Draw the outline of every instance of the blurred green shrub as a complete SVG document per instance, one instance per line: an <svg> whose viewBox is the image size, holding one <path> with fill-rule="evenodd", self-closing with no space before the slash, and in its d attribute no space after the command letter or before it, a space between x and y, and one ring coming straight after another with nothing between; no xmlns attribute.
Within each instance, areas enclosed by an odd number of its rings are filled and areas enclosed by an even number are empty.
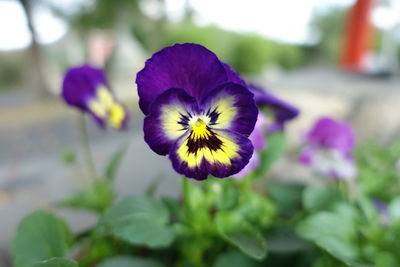
<svg viewBox="0 0 400 267"><path fill-rule="evenodd" d="M255 34L239 34L224 30L214 26L200 27L190 23L173 24L168 28L165 42L161 47L179 43L191 42L200 44L205 46L216 53L220 58L228 63L237 71L244 74L255 74L260 73L263 69L269 65L276 64L286 69L298 67L306 63L305 49L303 47L284 44L267 39Z"/></svg>
<svg viewBox="0 0 400 267"><path fill-rule="evenodd" d="M348 9L340 7L336 7L325 10L316 13L313 18L312 25L316 29L320 36L320 40L315 47L316 51L316 55L319 60L326 61L333 63L338 62L340 54L339 54L342 47L342 41L344 34L344 28L346 20Z"/></svg>
<svg viewBox="0 0 400 267"><path fill-rule="evenodd" d="M17 62L7 59L0 57L0 91L10 87L12 87L17 84L21 80L22 72L22 66Z"/></svg>

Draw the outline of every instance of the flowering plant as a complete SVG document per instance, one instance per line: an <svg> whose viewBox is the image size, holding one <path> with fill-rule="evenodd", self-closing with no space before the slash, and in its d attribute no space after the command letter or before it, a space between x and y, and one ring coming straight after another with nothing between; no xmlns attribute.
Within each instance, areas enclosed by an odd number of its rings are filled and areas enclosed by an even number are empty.
<svg viewBox="0 0 400 267"><path fill-rule="evenodd" d="M373 145L356 147L355 135L349 125L331 118L322 118L312 127L298 156L300 163L310 167L318 174L332 179L314 178L319 182L310 184L272 181L268 175L271 167L285 152L285 125L299 115L299 110L265 90L250 84L212 52L201 45L186 43L164 48L147 60L144 67L136 76L140 108L145 117L143 122L144 140L152 151L168 158L177 174L182 175L182 195L178 197L156 196L157 183L151 183L145 193L120 198L114 187L117 171L126 150L126 145L111 156L103 173L99 173L91 155L90 138L86 129L85 114L89 115L103 129L107 126L126 131L129 118L128 110L114 94L102 70L86 65L72 68L66 73L62 87L62 99L70 106L79 110L82 147L86 160L88 185L79 192L58 202L55 207L77 209L95 214L97 221L82 232L73 232L61 215L47 211L35 211L24 218L19 225L12 244L13 261L16 267L35 266L98 266L102 267L125 266L372 266L395 266L399 262L397 238L399 234L400 186L400 174L398 170L399 146L395 144L388 149ZM293 164L280 171L285 175L294 168ZM67 157L71 163L74 156Z"/></svg>

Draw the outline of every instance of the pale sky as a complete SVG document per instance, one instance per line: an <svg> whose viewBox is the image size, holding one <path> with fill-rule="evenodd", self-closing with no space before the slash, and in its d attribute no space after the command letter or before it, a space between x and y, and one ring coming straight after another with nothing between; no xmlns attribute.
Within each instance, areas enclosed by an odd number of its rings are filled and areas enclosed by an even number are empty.
<svg viewBox="0 0 400 267"><path fill-rule="evenodd" d="M304 43L310 40L312 34L309 26L313 12L317 8L321 8L331 5L350 6L355 0L191 0L191 4L196 12L195 21L201 25L213 24L225 29L235 31L257 33L265 37L291 43ZM29 45L31 39L26 24L26 20L22 10L17 1L9 0L1 0L0 5L0 50L20 49ZM50 11L43 8L36 9L35 21L40 41L45 44L54 42L63 37L69 28L63 21L52 15ZM166 0L168 14L171 19L178 20L182 17L184 0ZM57 4L72 11L75 9L80 8L84 0L47 0ZM373 20L385 25L392 23L389 19L381 20L389 17L387 10L380 10L373 16ZM143 7L152 15L156 15L155 0L145 0Z"/></svg>

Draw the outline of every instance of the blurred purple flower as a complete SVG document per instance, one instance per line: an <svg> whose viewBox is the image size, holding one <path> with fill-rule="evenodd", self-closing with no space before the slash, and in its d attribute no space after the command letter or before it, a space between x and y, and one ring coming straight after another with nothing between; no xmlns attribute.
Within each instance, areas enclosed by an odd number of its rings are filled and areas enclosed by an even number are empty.
<svg viewBox="0 0 400 267"><path fill-rule="evenodd" d="M254 148L254 152L248 163L240 172L233 176L238 177L243 177L247 175L259 166L260 160L257 151L260 151L264 149L266 145L266 138L265 138L267 131L267 119L264 114L260 113L259 112L257 119L254 129L249 138L252 143Z"/></svg>
<svg viewBox="0 0 400 267"><path fill-rule="evenodd" d="M71 68L65 73L62 89L62 96L65 102L69 105L77 108L91 115L102 129L108 124L112 127L119 129L123 129L126 128L129 116L127 110L115 97L109 86L103 71L88 65L79 66Z"/></svg>
<svg viewBox="0 0 400 267"><path fill-rule="evenodd" d="M389 225L389 213L387 205L381 199L377 198L373 198L373 200L372 201L375 207L378 212L379 220L383 225Z"/></svg>
<svg viewBox="0 0 400 267"><path fill-rule="evenodd" d="M154 152L161 155L168 155L175 170L186 177L202 180L206 179L210 174L216 177L224 178L237 173L247 165L253 153L253 146L248 137L253 130L257 119L258 110L255 104L253 95L243 83L240 77L227 65L220 61L214 53L200 45L185 43L167 47L156 53L146 61L145 66L137 75L136 82L138 86L139 102L140 107L145 115L144 124L144 136L147 143Z"/></svg>
<svg viewBox="0 0 400 267"><path fill-rule="evenodd" d="M260 109L265 108L269 109L272 114L274 118L274 122L269 127L269 132L282 131L284 126L285 122L293 119L299 115L299 109L283 101L265 90L253 85L248 85L250 91L254 94L254 98L257 105Z"/></svg>
<svg viewBox="0 0 400 267"><path fill-rule="evenodd" d="M310 166L319 173L335 179L352 179L356 177L357 170L352 158L352 151L355 145L355 136L350 126L344 123L328 118L320 118L307 135L306 138L306 143L299 155L299 162Z"/></svg>
<svg viewBox="0 0 400 267"><path fill-rule="evenodd" d="M254 95L255 102L260 109L267 108L272 116L272 118L266 116L261 112L259 113L255 127L249 138L252 141L255 151L247 166L240 172L235 175L237 177L243 177L247 175L252 171L259 167L260 161L257 151L262 151L266 146L267 135L273 133L283 131L285 123L289 120L293 119L298 116L299 110L295 107L285 102L262 89L253 85L248 85L248 87ZM236 82L245 83L241 80L237 79Z"/></svg>

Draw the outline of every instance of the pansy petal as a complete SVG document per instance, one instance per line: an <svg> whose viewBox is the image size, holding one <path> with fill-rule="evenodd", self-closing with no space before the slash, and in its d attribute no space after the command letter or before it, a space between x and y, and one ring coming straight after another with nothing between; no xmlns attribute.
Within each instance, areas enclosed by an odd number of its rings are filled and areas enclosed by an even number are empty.
<svg viewBox="0 0 400 267"><path fill-rule="evenodd" d="M257 153L253 153L252 157L250 158L249 162L241 171L234 175L235 177L239 177L240 178L245 176L249 174L257 168L259 168L258 167L260 163L260 159Z"/></svg>
<svg viewBox="0 0 400 267"><path fill-rule="evenodd" d="M224 67L215 54L204 47L200 45L187 43L188 44L177 44L171 47L167 47L156 53L146 62L144 69L137 74L136 81L138 88L138 92L140 99L139 104L144 114L148 115L150 104L162 93L171 88L183 88L190 95L197 99L201 99L218 85L228 80Z"/></svg>
<svg viewBox="0 0 400 267"><path fill-rule="evenodd" d="M257 118L257 122L256 123L253 131L249 137L253 145L255 150L262 150L265 148L266 144L266 139L267 125L268 127L267 119L264 114L260 113L259 113Z"/></svg>
<svg viewBox="0 0 400 267"><path fill-rule="evenodd" d="M320 118L308 134L307 137L308 142L315 145L332 149L335 149L342 152L344 154L350 154L355 145L355 136L352 129L348 124L329 118Z"/></svg>
<svg viewBox="0 0 400 267"><path fill-rule="evenodd" d="M174 142L180 137L185 134L189 127L188 123L191 117L197 110L197 105L195 99L187 94L183 89L169 89L160 95L152 104L150 109L151 111L149 115L144 119L144 135L145 140L151 148L152 150L161 155L165 155L168 154Z"/></svg>
<svg viewBox="0 0 400 267"><path fill-rule="evenodd" d="M210 133L207 138L194 140L192 134L188 133L183 136L174 144L169 155L175 170L187 177L202 180L206 179L208 175L212 175L221 178L227 177L237 173L247 165L253 153L253 147L249 139L240 134L231 131L210 129Z"/></svg>
<svg viewBox="0 0 400 267"><path fill-rule="evenodd" d="M207 95L202 101L200 105L206 117L211 120L207 123L214 128L231 130L242 134L249 135L253 130L257 120L258 110L255 104L252 93L245 87L241 85L229 82L219 86Z"/></svg>
<svg viewBox="0 0 400 267"><path fill-rule="evenodd" d="M83 65L83 66L72 68L67 71L64 77L62 89L62 96L66 103L73 106L77 107L82 110L87 110L88 101L92 98L96 96L96 92L99 87L103 87L109 90L109 87L104 73L102 70L92 67L88 65Z"/></svg>
<svg viewBox="0 0 400 267"><path fill-rule="evenodd" d="M260 107L266 106L265 107L269 108L274 115L277 121L282 126L285 121L290 120L298 116L299 112L299 109L295 107L290 104L283 101L277 97L268 92L267 91L253 85L249 85L249 89L254 95L255 103Z"/></svg>
<svg viewBox="0 0 400 267"><path fill-rule="evenodd" d="M242 85L245 86L246 86L246 84L245 82L235 70L229 65L223 62L223 65L228 76L228 80L231 82L237 83Z"/></svg>

